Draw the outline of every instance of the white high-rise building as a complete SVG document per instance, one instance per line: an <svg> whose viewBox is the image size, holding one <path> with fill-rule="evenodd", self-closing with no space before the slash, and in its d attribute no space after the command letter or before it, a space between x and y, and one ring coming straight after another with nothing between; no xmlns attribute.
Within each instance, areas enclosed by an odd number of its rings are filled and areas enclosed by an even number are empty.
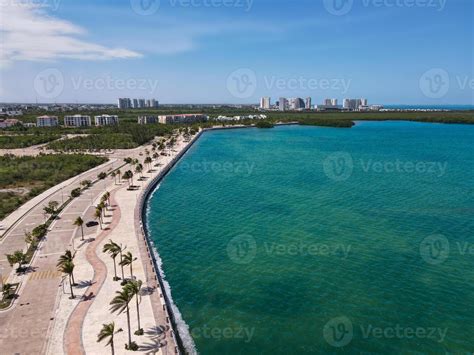
<svg viewBox="0 0 474 355"><path fill-rule="evenodd" d="M130 98L119 98L118 101L118 108L121 109L128 109L132 107L131 101Z"/></svg>
<svg viewBox="0 0 474 355"><path fill-rule="evenodd" d="M282 97L280 98L279 99L279 110L281 111L285 111L287 107L288 103L287 99L283 97Z"/></svg>
<svg viewBox="0 0 474 355"><path fill-rule="evenodd" d="M332 104L332 100L330 99L324 99L323 104L325 106L331 106Z"/></svg>
<svg viewBox="0 0 474 355"><path fill-rule="evenodd" d="M307 97L305 100L305 109L310 110L312 106L311 101L311 97Z"/></svg>
<svg viewBox="0 0 474 355"><path fill-rule="evenodd" d="M361 101L361 105L364 106L368 106L368 100L364 98L362 98Z"/></svg>
<svg viewBox="0 0 474 355"><path fill-rule="evenodd" d="M262 97L260 101L260 108L265 110L270 109L271 105L271 98L269 97Z"/></svg>
<svg viewBox="0 0 474 355"><path fill-rule="evenodd" d="M352 100L345 98L343 101L343 109L348 110L350 109L350 101Z"/></svg>
<svg viewBox="0 0 474 355"><path fill-rule="evenodd" d="M332 100L331 98L331 106L337 106L338 104L338 100L333 98Z"/></svg>

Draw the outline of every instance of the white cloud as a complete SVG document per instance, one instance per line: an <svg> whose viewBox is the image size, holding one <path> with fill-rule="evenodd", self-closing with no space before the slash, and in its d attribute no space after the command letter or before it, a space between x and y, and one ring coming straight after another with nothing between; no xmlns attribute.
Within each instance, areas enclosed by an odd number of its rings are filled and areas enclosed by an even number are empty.
<svg viewBox="0 0 474 355"><path fill-rule="evenodd" d="M122 48L110 48L83 40L77 37L86 33L84 29L74 24L48 15L44 6L33 5L18 1L4 1L0 4L1 22L0 34L1 38L0 49L0 64L5 65L17 61L50 61L64 58L68 59L91 60L105 60L117 58L127 58L142 57L139 53Z"/></svg>

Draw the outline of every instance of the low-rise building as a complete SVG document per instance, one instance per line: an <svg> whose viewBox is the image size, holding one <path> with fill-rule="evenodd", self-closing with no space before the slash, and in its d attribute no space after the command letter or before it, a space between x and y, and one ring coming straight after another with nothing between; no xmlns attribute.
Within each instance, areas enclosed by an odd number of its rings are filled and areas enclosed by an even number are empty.
<svg viewBox="0 0 474 355"><path fill-rule="evenodd" d="M117 115L112 115L102 114L104 115L99 115L94 117L95 122L95 126L99 126L118 125L119 123L119 119Z"/></svg>
<svg viewBox="0 0 474 355"><path fill-rule="evenodd" d="M208 117L202 114L181 114L177 115L164 115L158 116L159 122L159 123L166 124L192 123L199 122L205 122L208 118Z"/></svg>
<svg viewBox="0 0 474 355"><path fill-rule="evenodd" d="M146 125L149 124L156 124L158 121L158 117L156 116L139 116L138 119L138 124Z"/></svg>
<svg viewBox="0 0 474 355"><path fill-rule="evenodd" d="M37 120L36 125L38 127L54 127L58 126L59 123L58 118L57 116L53 116L43 115L45 116L41 116L37 117L36 122Z"/></svg>
<svg viewBox="0 0 474 355"><path fill-rule="evenodd" d="M21 121L20 121L16 119L0 119L0 129L4 128L8 128L17 125L21 125Z"/></svg>
<svg viewBox="0 0 474 355"><path fill-rule="evenodd" d="M69 127L86 127L91 126L91 120L90 116L80 115L81 114L78 114L74 115L64 116L64 126Z"/></svg>

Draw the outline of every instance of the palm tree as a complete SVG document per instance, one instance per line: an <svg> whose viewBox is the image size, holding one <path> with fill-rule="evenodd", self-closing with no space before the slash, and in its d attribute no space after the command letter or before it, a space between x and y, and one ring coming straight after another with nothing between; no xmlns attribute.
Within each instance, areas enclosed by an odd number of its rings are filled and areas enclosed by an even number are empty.
<svg viewBox="0 0 474 355"><path fill-rule="evenodd" d="M132 253L129 251L123 255L123 258L120 263L121 266L130 266L130 271L131 279L133 279L133 262L138 259L135 257L133 257Z"/></svg>
<svg viewBox="0 0 474 355"><path fill-rule="evenodd" d="M100 332L99 331L97 342L101 342L103 340L107 338L109 338L109 339L106 345L110 345L112 354L113 355L115 354L114 347L114 335L124 330L121 328L115 330L115 323L114 322L107 324L103 324L103 326Z"/></svg>
<svg viewBox="0 0 474 355"><path fill-rule="evenodd" d="M12 296L12 292L15 287L14 285L9 283L5 283L4 285L3 283L2 291L1 289L2 293L3 299L7 299L11 297Z"/></svg>
<svg viewBox="0 0 474 355"><path fill-rule="evenodd" d="M59 257L58 262L56 266L59 268L63 266L65 264L71 262L73 262L74 256L75 258L75 253L72 253L70 250L66 250L64 254ZM73 273L71 273L71 276L73 285L77 284L75 282Z"/></svg>
<svg viewBox="0 0 474 355"><path fill-rule="evenodd" d="M27 256L23 251L19 250L18 250L11 254L6 255L8 263L9 263L11 267L15 267L13 266L18 263L18 267L16 271L18 272L22 271L22 265L26 263L27 257Z"/></svg>
<svg viewBox="0 0 474 355"><path fill-rule="evenodd" d="M133 186L133 172L130 170L129 170L125 172L123 176L123 179L126 179L128 182L128 187L131 188L129 187Z"/></svg>
<svg viewBox="0 0 474 355"><path fill-rule="evenodd" d="M122 280L125 280L124 273L123 257L123 253L126 249L128 247L123 247L122 244L120 244L114 243L116 247L120 254L120 262L119 264L121 267Z"/></svg>
<svg viewBox="0 0 474 355"><path fill-rule="evenodd" d="M141 298L140 293L142 285L142 281L140 280L132 280L127 283L124 287L132 296L135 296L136 302L137 315L138 325L138 329L135 333L135 335L143 335L143 329L141 328L140 321L140 314L139 305L141 302Z"/></svg>
<svg viewBox="0 0 474 355"><path fill-rule="evenodd" d="M57 209L59 205L59 202L55 201L50 201L46 207L43 208L44 212L52 217L56 215L58 211Z"/></svg>
<svg viewBox="0 0 474 355"><path fill-rule="evenodd" d="M73 291L73 284L72 277L75 265L74 264L72 261L67 261L59 266L58 269L60 271L63 273L67 274L69 277L69 283L70 285L71 297L69 298L74 299L75 297Z"/></svg>
<svg viewBox="0 0 474 355"><path fill-rule="evenodd" d="M94 215L95 219L99 221L100 227L102 230L102 213L101 209L97 208L96 207L95 213Z"/></svg>
<svg viewBox="0 0 474 355"><path fill-rule="evenodd" d="M142 171L143 173L143 165L141 164L137 164L136 168L135 169L135 173L136 173L140 174L140 178L143 178Z"/></svg>
<svg viewBox="0 0 474 355"><path fill-rule="evenodd" d="M30 245L34 245L36 241L35 237L31 234L33 233L25 233L25 242L27 245L27 249L28 249Z"/></svg>
<svg viewBox="0 0 474 355"><path fill-rule="evenodd" d="M112 205L110 203L110 196L111 196L110 192L106 191L103 197L105 198L105 201L103 202L107 202L108 206Z"/></svg>
<svg viewBox="0 0 474 355"><path fill-rule="evenodd" d="M145 158L144 162L148 168L148 172L149 171L151 170L151 166L150 165L152 162L152 158L149 156Z"/></svg>
<svg viewBox="0 0 474 355"><path fill-rule="evenodd" d="M110 239L108 244L107 242L103 247L103 252L109 254L113 260L114 264L114 281L115 281L119 280L118 275L117 277L116 263L116 258L120 252L117 244L115 243L111 240Z"/></svg>
<svg viewBox="0 0 474 355"><path fill-rule="evenodd" d="M73 224L73 225L81 228L81 240L84 241L84 234L83 227L84 221L80 216L78 217L77 217Z"/></svg>
<svg viewBox="0 0 474 355"><path fill-rule="evenodd" d="M132 345L131 332L130 317L129 304L133 297L133 295L125 288L121 291L116 291L116 295L113 299L110 304L111 306L110 311L113 313L118 312L118 314L122 314L125 310L127 316L128 334L128 345L127 349L130 349L134 346Z"/></svg>

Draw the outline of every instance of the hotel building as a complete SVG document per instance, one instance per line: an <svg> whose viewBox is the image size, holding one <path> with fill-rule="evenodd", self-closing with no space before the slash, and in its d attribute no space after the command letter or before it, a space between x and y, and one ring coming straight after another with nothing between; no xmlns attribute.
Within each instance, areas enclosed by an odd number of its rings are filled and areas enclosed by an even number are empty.
<svg viewBox="0 0 474 355"><path fill-rule="evenodd" d="M58 126L59 122L58 121L58 117L56 116L50 116L44 115L46 116L41 116L37 117L36 122L37 122L36 125L38 127L54 127Z"/></svg>
<svg viewBox="0 0 474 355"><path fill-rule="evenodd" d="M119 119L117 115L110 115L104 114L102 115L96 116L94 117L95 121L95 126L101 126L116 125L119 123Z"/></svg>
<svg viewBox="0 0 474 355"><path fill-rule="evenodd" d="M138 124L146 125L149 124L154 124L158 123L158 117L156 116L139 116L138 119Z"/></svg>
<svg viewBox="0 0 474 355"><path fill-rule="evenodd" d="M64 117L64 126L69 127L86 127L91 126L91 120L90 116L86 116L78 114L77 115L73 115L67 116Z"/></svg>
<svg viewBox="0 0 474 355"><path fill-rule="evenodd" d="M208 117L202 114L181 114L179 115L164 115L158 116L159 123L164 124L177 124L184 123L205 122L208 118Z"/></svg>

